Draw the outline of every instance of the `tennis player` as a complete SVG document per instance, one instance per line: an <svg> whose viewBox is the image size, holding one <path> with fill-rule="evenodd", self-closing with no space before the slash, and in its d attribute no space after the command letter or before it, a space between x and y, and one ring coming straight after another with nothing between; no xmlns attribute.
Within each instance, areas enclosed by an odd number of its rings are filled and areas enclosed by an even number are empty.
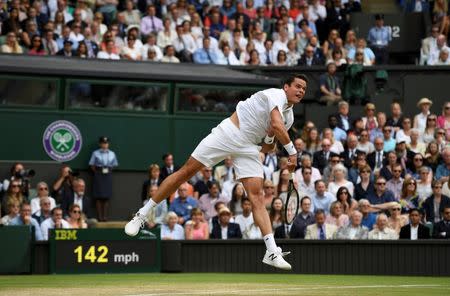
<svg viewBox="0 0 450 296"><path fill-rule="evenodd" d="M150 210L178 189L180 185L188 180L204 167L211 167L223 160L228 156L232 156L237 179L242 182L252 204L253 216L263 235L267 250L262 262L280 269L291 270L291 265L282 257L290 252L284 252L276 245L272 231L272 227L268 213L265 207L263 189L263 166L259 157L259 152L267 152L273 149L275 145L275 138L283 145L289 156L288 168L292 172L295 168L297 161L297 152L288 134L289 129L294 122L293 106L301 101L305 94L308 80L304 74L293 74L284 83L282 89L272 88L257 92L244 101L239 102L234 113L228 118L224 120L205 138L201 141L183 167L166 178L156 193L125 227L126 234L133 236L137 235L145 223Z"/></svg>

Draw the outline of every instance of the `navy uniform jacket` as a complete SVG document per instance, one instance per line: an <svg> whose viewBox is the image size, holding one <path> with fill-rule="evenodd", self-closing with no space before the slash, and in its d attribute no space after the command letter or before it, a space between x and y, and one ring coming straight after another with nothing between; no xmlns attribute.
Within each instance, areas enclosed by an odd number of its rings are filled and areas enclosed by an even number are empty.
<svg viewBox="0 0 450 296"><path fill-rule="evenodd" d="M238 238L242 238L242 234L239 225L235 223L230 222L228 226L228 230L227 233L228 239ZM222 232L220 224L215 224L212 231L210 239L222 239Z"/></svg>

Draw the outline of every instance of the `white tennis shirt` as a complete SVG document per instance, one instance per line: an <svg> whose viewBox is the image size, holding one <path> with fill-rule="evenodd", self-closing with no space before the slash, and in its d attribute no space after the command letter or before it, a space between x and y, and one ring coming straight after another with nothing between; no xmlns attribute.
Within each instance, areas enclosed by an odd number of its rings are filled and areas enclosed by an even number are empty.
<svg viewBox="0 0 450 296"><path fill-rule="evenodd" d="M288 103L285 91L281 89L270 88L256 93L244 101L239 102L236 108L239 120L240 130L250 142L256 145L262 142L270 125L270 114L273 109L278 108L282 117L282 119L287 130L289 130L294 121L294 118L292 106L288 107Z"/></svg>

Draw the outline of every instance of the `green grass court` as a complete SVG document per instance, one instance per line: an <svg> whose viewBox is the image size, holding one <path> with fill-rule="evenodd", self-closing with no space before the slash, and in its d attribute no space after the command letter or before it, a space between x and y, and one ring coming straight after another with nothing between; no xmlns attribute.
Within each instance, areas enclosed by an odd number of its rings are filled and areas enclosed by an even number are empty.
<svg viewBox="0 0 450 296"><path fill-rule="evenodd" d="M197 273L195 274L121 274L81 275L34 275L12 276L0 276L0 295L47 295L75 295L80 296L101 295L146 296L169 295L307 295L406 295L450 295L450 277L407 277L385 276L357 276L270 274L225 274Z"/></svg>

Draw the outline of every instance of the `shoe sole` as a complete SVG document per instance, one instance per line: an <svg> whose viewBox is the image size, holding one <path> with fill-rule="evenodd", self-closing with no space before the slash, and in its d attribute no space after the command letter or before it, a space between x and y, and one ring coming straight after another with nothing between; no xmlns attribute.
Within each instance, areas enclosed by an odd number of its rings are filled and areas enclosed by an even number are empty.
<svg viewBox="0 0 450 296"><path fill-rule="evenodd" d="M290 266L285 268L281 267L280 267L273 265L271 261L267 260L264 258L262 261L263 263L279 269L286 270L292 270L292 267Z"/></svg>

